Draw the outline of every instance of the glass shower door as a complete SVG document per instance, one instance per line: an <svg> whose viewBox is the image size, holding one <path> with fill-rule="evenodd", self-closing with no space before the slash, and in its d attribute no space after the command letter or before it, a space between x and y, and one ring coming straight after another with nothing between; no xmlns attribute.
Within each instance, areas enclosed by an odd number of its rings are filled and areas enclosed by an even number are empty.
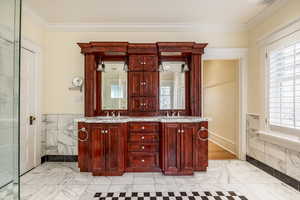
<svg viewBox="0 0 300 200"><path fill-rule="evenodd" d="M19 88L20 44L20 22L21 0L1 0L0 3L0 199L12 199L14 200L19 199Z"/></svg>

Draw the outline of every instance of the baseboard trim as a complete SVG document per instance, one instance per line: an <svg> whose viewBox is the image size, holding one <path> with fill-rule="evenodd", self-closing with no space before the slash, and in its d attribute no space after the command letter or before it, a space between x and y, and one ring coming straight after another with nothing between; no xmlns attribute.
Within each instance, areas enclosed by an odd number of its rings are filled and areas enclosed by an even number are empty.
<svg viewBox="0 0 300 200"><path fill-rule="evenodd" d="M213 139L214 138L209 138L209 142L210 141L215 144L221 147L232 154L236 156L237 156L236 153L235 153L229 149L218 142Z"/></svg>
<svg viewBox="0 0 300 200"><path fill-rule="evenodd" d="M264 171L270 175L278 179L283 182L299 191L300 191L300 181L297 180L277 170L272 167L267 165L256 159L248 155L246 155L246 161L247 161L253 165Z"/></svg>
<svg viewBox="0 0 300 200"><path fill-rule="evenodd" d="M223 137L216 133L210 130L209 133L210 131L209 135L209 139L223 148L232 153L236 155L236 153L234 153L235 145L236 144L232 141L228 139Z"/></svg>
<svg viewBox="0 0 300 200"><path fill-rule="evenodd" d="M41 157L41 163L50 162L77 162L78 160L78 156L74 155L46 155Z"/></svg>

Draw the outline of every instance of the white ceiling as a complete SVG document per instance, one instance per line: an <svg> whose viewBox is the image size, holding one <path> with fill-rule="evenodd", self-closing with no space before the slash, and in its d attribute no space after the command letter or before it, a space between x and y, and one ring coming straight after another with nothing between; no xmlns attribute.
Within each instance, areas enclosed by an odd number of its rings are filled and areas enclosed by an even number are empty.
<svg viewBox="0 0 300 200"><path fill-rule="evenodd" d="M42 18L48 23L65 23L103 23L107 24L120 23L181 23L214 24L246 24L257 15L263 12L269 5L258 2L263 0L23 0L24 4L36 14Z"/></svg>

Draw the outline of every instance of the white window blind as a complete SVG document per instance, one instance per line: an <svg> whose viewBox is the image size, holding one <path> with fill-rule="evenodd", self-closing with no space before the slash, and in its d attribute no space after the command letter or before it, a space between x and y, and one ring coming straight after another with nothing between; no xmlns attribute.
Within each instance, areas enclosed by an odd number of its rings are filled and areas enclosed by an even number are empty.
<svg viewBox="0 0 300 200"><path fill-rule="evenodd" d="M269 109L269 122L270 126L285 127L295 129L300 129L300 42L281 49L274 50L269 53L269 85L268 89L269 95L268 101Z"/></svg>

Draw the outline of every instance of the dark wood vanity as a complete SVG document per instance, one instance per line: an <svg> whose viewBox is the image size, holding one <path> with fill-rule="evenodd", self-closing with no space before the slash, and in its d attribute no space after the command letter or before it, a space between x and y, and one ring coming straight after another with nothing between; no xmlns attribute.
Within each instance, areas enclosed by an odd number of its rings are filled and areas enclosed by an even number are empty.
<svg viewBox="0 0 300 200"><path fill-rule="evenodd" d="M201 44L193 42L169 42L145 43L109 42L91 42L87 43L78 43L85 58L85 91L85 117L78 120L78 157L79 167L82 172L91 172L95 175L108 176L121 175L125 172L162 172L167 175L192 175L194 171L205 171L208 165L207 148L207 142L208 136L207 132L208 124L207 120L201 118L201 57L207 44Z"/></svg>

